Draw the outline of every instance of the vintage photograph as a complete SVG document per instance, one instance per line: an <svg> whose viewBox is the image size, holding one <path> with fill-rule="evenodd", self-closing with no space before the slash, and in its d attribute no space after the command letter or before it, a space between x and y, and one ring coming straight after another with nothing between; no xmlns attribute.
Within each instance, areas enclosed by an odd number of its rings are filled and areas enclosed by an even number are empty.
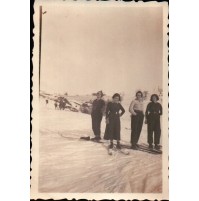
<svg viewBox="0 0 199 201"><path fill-rule="evenodd" d="M62 198L111 199L168 199L168 148L168 47L168 3L146 2L121 2L113 1L109 2L83 1L36 0L34 6L34 24L33 77L32 125L31 174L31 198L56 199Z"/></svg>

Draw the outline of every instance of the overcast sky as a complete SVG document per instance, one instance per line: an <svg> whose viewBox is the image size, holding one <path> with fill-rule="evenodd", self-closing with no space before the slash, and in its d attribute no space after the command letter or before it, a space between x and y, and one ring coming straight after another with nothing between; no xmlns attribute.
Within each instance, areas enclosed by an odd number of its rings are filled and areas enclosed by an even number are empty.
<svg viewBox="0 0 199 201"><path fill-rule="evenodd" d="M50 92L67 92L70 94L89 94L96 91L101 90L110 95L116 92L124 92L127 94L132 94L137 89L147 90L151 91L158 86L162 87L162 51L163 47L162 12L162 7L148 7L143 8L137 7L112 7L68 6L48 6L44 5L42 10L48 12L43 15L42 44L41 77L41 89Z"/></svg>

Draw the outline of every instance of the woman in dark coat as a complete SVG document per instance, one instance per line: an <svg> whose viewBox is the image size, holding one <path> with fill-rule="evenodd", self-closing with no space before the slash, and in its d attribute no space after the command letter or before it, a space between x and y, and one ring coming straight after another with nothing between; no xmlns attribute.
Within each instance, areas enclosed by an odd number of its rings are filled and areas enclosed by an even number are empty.
<svg viewBox="0 0 199 201"><path fill-rule="evenodd" d="M110 140L110 145L109 147L110 149L113 148L113 140L117 140L117 148L120 149L121 149L120 142L120 133L121 127L120 122L120 118L125 112L125 111L121 104L120 105L121 98L119 94L117 93L115 94L114 94L112 98L112 102L109 102L106 109L106 128L105 132L104 139L109 140Z"/></svg>
<svg viewBox="0 0 199 201"><path fill-rule="evenodd" d="M153 94L150 99L151 101L147 106L146 113L145 111L145 116L146 118L145 123L147 123L148 139L149 148L153 149L153 141L155 145L155 149L159 149L160 137L161 133L160 118L161 114L162 116L162 107L160 103L158 102L159 98L157 94ZM153 137L153 132L154 134L154 140Z"/></svg>

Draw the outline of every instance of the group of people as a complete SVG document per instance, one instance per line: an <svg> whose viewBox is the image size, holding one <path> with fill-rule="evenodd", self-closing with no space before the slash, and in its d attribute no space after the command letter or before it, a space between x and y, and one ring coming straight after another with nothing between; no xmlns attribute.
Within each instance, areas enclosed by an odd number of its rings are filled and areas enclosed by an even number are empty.
<svg viewBox="0 0 199 201"><path fill-rule="evenodd" d="M57 101L57 99L54 103L55 110L56 109L64 110L66 107L66 101L65 100ZM47 98L45 101L47 106L49 102Z"/></svg>
<svg viewBox="0 0 199 201"><path fill-rule="evenodd" d="M160 149L160 136L161 134L160 117L162 114L162 106L158 101L160 97L156 94L152 94L150 100L147 106L146 111L144 111L143 94L141 91L136 92L136 97L131 103L129 109L130 114L131 112L131 147L135 150L139 148L139 144L138 143L142 129L144 118L147 125L147 139L150 149ZM125 112L125 110L121 104L121 98L120 94L116 93L112 96L112 101L107 103L105 114L106 122L106 126L105 130L104 139L110 140L109 148L113 148L113 140L117 140L117 146L116 144L117 149L121 149L120 140L120 135L121 125L120 118ZM101 138L101 123L103 115L105 108L105 102L102 98L104 95L102 91L97 92L97 98L93 102L92 110L91 114L92 120L92 129L94 133L95 137L90 140L99 141Z"/></svg>
<svg viewBox="0 0 199 201"><path fill-rule="evenodd" d="M71 105L67 99L62 97L59 97L58 100L55 100L54 105L55 109L66 110L64 109L70 106L66 106L68 105L66 104Z"/></svg>

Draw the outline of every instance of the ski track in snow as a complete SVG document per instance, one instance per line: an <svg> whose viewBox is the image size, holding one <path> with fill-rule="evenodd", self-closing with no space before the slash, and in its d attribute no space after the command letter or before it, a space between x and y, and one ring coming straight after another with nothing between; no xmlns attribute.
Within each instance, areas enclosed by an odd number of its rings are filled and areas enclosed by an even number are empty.
<svg viewBox="0 0 199 201"><path fill-rule="evenodd" d="M129 155L125 155L114 151L112 156L108 155L107 142L103 144L80 140L80 136L92 136L91 123L91 117L85 114L66 111L55 110L53 107L53 102L48 105L41 104L40 111L40 150L39 183L39 191L42 193L52 192L59 193L139 193L161 193L162 189L162 155L155 155L139 151L129 150ZM125 128L130 128L130 119L127 114L125 118L121 118L121 137L124 142L130 142L130 130ZM146 126L144 124L139 143L146 143L147 137ZM102 123L102 135L103 137L105 126L105 121L103 118ZM126 113L128 113L128 109L126 107Z"/></svg>

